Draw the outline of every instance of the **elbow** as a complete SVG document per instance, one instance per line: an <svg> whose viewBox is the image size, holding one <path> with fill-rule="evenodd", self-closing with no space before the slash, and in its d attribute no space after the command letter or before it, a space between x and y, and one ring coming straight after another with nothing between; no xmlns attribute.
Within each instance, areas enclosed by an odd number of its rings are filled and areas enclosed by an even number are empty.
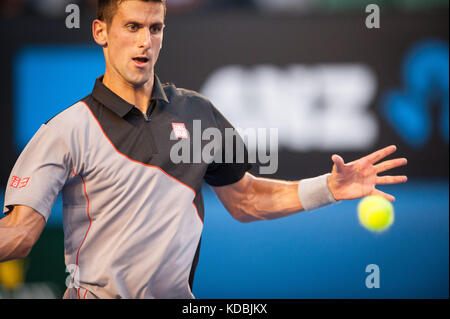
<svg viewBox="0 0 450 319"><path fill-rule="evenodd" d="M241 223L248 223L256 221L256 219L248 217L249 216L233 216L234 219Z"/></svg>
<svg viewBox="0 0 450 319"><path fill-rule="evenodd" d="M259 217L256 212L251 210L252 209L248 209L242 210L244 209L238 209L240 210L235 210L230 212L231 216L236 220L241 223L249 223L264 220L264 218Z"/></svg>
<svg viewBox="0 0 450 319"><path fill-rule="evenodd" d="M27 257L30 253L35 242L36 241L27 234L25 239L21 248L22 259Z"/></svg>
<svg viewBox="0 0 450 319"><path fill-rule="evenodd" d="M0 251L0 262L5 262L11 260L25 259L29 254L31 251L32 247L33 246L29 244L27 239L18 238L16 237L14 242L8 245L8 247L3 247L5 248Z"/></svg>
<svg viewBox="0 0 450 319"><path fill-rule="evenodd" d="M231 203L225 206L232 217L236 220L241 223L247 223L265 220L264 215L264 210L259 206L261 206L257 198L252 191L242 193L239 197L234 199Z"/></svg>
<svg viewBox="0 0 450 319"><path fill-rule="evenodd" d="M17 245L12 255L13 259L23 259L27 257L30 253L32 249L34 242L34 240L27 234L23 232L18 239Z"/></svg>
<svg viewBox="0 0 450 319"><path fill-rule="evenodd" d="M28 249L20 247L21 248L17 250L8 258L6 259L8 260L12 260L25 259L29 254L31 250L32 249Z"/></svg>
<svg viewBox="0 0 450 319"><path fill-rule="evenodd" d="M22 247L21 246L20 254L18 258L21 259L23 259L27 257L30 253L32 249L32 245L26 245Z"/></svg>

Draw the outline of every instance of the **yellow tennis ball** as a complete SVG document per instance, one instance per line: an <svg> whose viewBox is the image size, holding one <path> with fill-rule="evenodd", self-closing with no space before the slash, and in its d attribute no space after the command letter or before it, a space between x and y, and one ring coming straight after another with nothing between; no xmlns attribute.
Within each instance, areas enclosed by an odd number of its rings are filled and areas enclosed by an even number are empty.
<svg viewBox="0 0 450 319"><path fill-rule="evenodd" d="M382 232L389 228L393 224L394 220L394 210L393 205L389 201L384 198L380 196L375 195L367 196L360 201L358 205L358 217L361 224L366 228L371 231L376 232Z"/></svg>

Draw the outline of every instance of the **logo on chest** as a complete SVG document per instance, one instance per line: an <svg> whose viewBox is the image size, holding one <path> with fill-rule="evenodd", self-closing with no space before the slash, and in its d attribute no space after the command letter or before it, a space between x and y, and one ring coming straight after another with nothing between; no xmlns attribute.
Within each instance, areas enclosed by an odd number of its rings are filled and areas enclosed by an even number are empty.
<svg viewBox="0 0 450 319"><path fill-rule="evenodd" d="M188 131L187 131L184 123L172 123L173 131L176 138L186 139L189 138Z"/></svg>

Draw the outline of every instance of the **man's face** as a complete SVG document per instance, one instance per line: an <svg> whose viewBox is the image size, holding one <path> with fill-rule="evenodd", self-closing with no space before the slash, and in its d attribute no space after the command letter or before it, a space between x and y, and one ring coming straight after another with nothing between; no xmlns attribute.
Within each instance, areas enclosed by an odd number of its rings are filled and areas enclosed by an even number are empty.
<svg viewBox="0 0 450 319"><path fill-rule="evenodd" d="M128 0L120 3L115 14L112 19L107 28L107 43L105 47L105 58L107 70L117 79L122 80L135 87L140 87L147 83L153 76L154 65L156 64L162 44L163 38L164 21L165 9L163 4L154 2L147 2L135 0Z"/></svg>

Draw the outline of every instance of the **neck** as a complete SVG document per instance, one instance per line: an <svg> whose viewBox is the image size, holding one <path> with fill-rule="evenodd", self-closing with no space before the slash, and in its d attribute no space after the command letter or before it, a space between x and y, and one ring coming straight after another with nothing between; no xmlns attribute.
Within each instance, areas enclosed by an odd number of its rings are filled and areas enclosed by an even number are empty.
<svg viewBox="0 0 450 319"><path fill-rule="evenodd" d="M139 86L135 86L127 82L121 77L115 76L106 70L103 80L103 84L116 94L129 103L133 105L138 109L144 114L146 114L149 106L149 102L153 91L154 82L154 78L153 71L149 80L143 85Z"/></svg>

